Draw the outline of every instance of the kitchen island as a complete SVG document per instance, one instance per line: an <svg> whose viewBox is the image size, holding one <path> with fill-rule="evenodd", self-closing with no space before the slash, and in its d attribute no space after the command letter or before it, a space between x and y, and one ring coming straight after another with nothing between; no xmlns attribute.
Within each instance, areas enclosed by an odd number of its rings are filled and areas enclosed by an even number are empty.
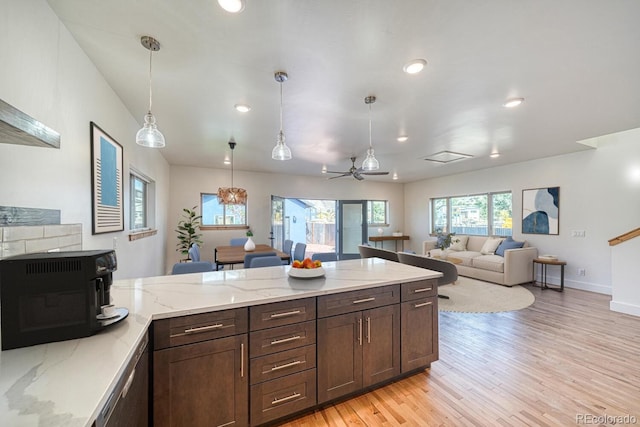
<svg viewBox="0 0 640 427"><path fill-rule="evenodd" d="M287 272L291 267L287 266L157 277L114 281L111 293L115 305L129 309L129 316L118 324L91 337L4 351L0 355L0 425L15 426L91 426L106 402L141 340L145 337L153 321L300 299L380 287L389 285L438 278L441 273L374 258L324 263L325 277L309 280L288 278Z"/></svg>

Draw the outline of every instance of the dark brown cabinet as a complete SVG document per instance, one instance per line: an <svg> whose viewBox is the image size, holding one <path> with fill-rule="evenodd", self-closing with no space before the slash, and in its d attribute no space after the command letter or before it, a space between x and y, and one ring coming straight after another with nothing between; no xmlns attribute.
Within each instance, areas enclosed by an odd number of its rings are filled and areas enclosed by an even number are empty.
<svg viewBox="0 0 640 427"><path fill-rule="evenodd" d="M289 415L316 405L316 302L314 297L305 299L255 306L250 308L250 408L250 424L256 426Z"/></svg>
<svg viewBox="0 0 640 427"><path fill-rule="evenodd" d="M391 379L400 374L400 330L399 285L327 296L318 298L318 317L337 312L352 311L348 313L318 318L318 402L323 403L358 391L369 386ZM357 310L361 307L381 305L392 304L365 310Z"/></svg>
<svg viewBox="0 0 640 427"><path fill-rule="evenodd" d="M402 373L408 372L428 366L439 358L438 345L438 319L437 296L437 286L434 280L427 280L402 284L401 323L401 367Z"/></svg>
<svg viewBox="0 0 640 427"><path fill-rule="evenodd" d="M153 374L154 382L153 405L153 426L201 426L248 425L248 389L249 379L247 323L247 308L154 321L154 351Z"/></svg>

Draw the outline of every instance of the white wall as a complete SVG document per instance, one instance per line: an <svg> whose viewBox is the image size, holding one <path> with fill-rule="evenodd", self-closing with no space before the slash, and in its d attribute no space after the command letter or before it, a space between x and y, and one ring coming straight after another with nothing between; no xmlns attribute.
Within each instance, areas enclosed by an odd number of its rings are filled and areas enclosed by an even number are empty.
<svg viewBox="0 0 640 427"><path fill-rule="evenodd" d="M538 248L540 253L554 254L568 263L565 269L565 284L570 287L611 294L611 250L607 243L609 239L638 227L640 220L640 128L599 138L597 149L451 176L411 183L405 186L405 228L412 235L411 245L418 251L420 242L428 237L429 214L428 209L429 198L470 194L491 191L511 190L513 194L513 235L516 240L525 239ZM522 189L560 186L560 234L556 236L521 234ZM559 283L559 273L550 268L548 272L550 282ZM586 230L586 237L571 237L571 230ZM578 276L577 271L580 267L586 270L586 276Z"/></svg>
<svg viewBox="0 0 640 427"><path fill-rule="evenodd" d="M247 217L254 235L253 240L257 243L269 243L271 204L270 196L274 195L293 198L320 199L345 199L389 200L389 227L385 229L385 235L397 230L403 230L404 213L403 184L360 181L348 177L330 180L320 177L268 174L234 170L234 186L245 188L248 194ZM231 174L230 169L197 168L171 165L171 189L170 212L168 222L169 243L167 253L168 268L180 258L176 248L177 240L175 230L183 208L191 208L200 205L200 193L217 193L218 187L230 186ZM244 237L244 232L240 230L218 231L202 230L204 245L201 252L203 260L213 261L213 251L216 246L228 245L230 237ZM369 231L370 235L377 235L377 228Z"/></svg>
<svg viewBox="0 0 640 427"><path fill-rule="evenodd" d="M55 149L15 145L0 143L0 205L54 209L61 210L62 224L79 223L83 225L83 249L113 248L113 239L117 238L118 271L113 275L118 278L158 275L164 271L164 255L166 251L167 209L170 168L160 152L136 146L134 139L139 125L65 28L44 0L0 0L0 98L61 134L61 148ZM124 175L125 231L92 236L91 193L90 121L94 121L124 147ZM132 242L128 241L129 202L128 173L130 164L156 181L157 196L156 225L159 231L157 235ZM132 44L137 42L137 34L131 34Z"/></svg>

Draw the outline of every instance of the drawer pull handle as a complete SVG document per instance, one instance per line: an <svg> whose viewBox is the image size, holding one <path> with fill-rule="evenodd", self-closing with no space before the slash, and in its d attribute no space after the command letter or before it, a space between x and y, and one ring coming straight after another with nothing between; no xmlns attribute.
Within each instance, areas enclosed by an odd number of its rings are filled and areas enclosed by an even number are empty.
<svg viewBox="0 0 640 427"><path fill-rule="evenodd" d="M434 288L428 287L430 288L424 288L416 289L412 292L417 293L418 293L430 291Z"/></svg>
<svg viewBox="0 0 640 427"><path fill-rule="evenodd" d="M426 302L422 303L416 304L415 303L414 308L418 308L430 305L433 303L431 302Z"/></svg>
<svg viewBox="0 0 640 427"><path fill-rule="evenodd" d="M300 335L296 335L291 337L282 339L278 339L271 341L271 345L273 345L285 343L298 340L302 338Z"/></svg>
<svg viewBox="0 0 640 427"><path fill-rule="evenodd" d="M374 301L375 299L375 297L369 297L371 298L366 298L359 300L357 300L353 301L353 304L358 304L368 302Z"/></svg>
<svg viewBox="0 0 640 427"><path fill-rule="evenodd" d="M273 405L275 405L281 403L300 397L302 395L299 393L295 392L291 395L283 398L277 398L273 399L272 404Z"/></svg>
<svg viewBox="0 0 640 427"><path fill-rule="evenodd" d="M271 371L275 371L298 365L302 363L302 361L298 360L297 360L281 365L276 365L271 368Z"/></svg>
<svg viewBox="0 0 640 427"><path fill-rule="evenodd" d="M275 313L270 315L270 319L271 317L272 319L284 317L296 315L301 313L301 310L293 310L293 311L281 313Z"/></svg>
<svg viewBox="0 0 640 427"><path fill-rule="evenodd" d="M185 329L184 334L200 333L221 328L225 325L221 324L214 324L216 325L211 325L207 326Z"/></svg>

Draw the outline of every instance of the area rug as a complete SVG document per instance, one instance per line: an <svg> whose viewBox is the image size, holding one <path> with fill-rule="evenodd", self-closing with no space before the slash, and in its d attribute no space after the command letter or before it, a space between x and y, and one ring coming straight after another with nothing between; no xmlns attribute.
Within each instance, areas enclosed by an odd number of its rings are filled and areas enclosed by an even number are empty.
<svg viewBox="0 0 640 427"><path fill-rule="evenodd" d="M459 276L458 281L454 284L445 285L438 288L438 294L449 296L450 299L438 298L439 311L474 313L489 313L518 310L530 306L535 300L534 295L528 290L521 286L508 287Z"/></svg>

